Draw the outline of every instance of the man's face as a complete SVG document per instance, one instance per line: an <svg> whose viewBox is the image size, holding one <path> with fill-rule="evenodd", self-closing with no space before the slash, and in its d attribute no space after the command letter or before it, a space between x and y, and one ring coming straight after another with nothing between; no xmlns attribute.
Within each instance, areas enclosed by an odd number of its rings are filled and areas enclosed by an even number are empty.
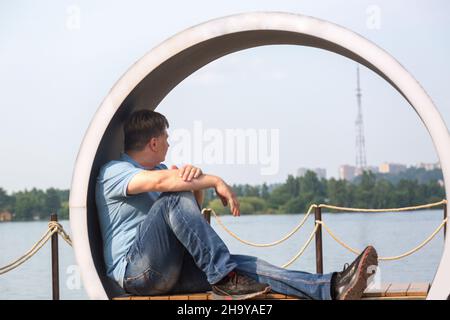
<svg viewBox="0 0 450 320"><path fill-rule="evenodd" d="M169 136L166 129L163 134L157 138L155 138L156 140L156 151L158 158L162 162L164 161L169 147L168 138Z"/></svg>

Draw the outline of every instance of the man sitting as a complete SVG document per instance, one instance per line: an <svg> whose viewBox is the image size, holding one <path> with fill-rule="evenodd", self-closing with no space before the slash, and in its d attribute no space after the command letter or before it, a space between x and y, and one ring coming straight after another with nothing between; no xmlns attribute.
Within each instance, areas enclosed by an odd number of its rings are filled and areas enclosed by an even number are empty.
<svg viewBox="0 0 450 320"><path fill-rule="evenodd" d="M163 164L169 147L167 129L169 125L167 119L160 113L147 110L140 110L133 113L124 125L124 152L118 160L110 161L101 168L96 185L96 202L104 246L104 256L108 276L115 280L126 292L137 295L159 295L212 291L214 299L248 299L272 290L279 293L310 299L359 299L367 286L368 278L375 272L369 273L378 264L376 250L370 245L344 271L325 274L314 274L280 268L256 257L230 254L228 248L210 225L205 220L200 213L203 189L214 188L224 205L228 205L233 216L240 216L239 202L229 185L220 177L203 173L199 168L188 164L179 169L174 166L169 169Z"/></svg>

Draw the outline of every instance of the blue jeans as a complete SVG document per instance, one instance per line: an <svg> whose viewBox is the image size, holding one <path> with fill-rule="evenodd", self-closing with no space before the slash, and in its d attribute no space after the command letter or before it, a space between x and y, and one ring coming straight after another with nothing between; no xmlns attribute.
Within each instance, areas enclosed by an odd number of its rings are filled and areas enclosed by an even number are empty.
<svg viewBox="0 0 450 320"><path fill-rule="evenodd" d="M211 285L216 283L233 270L252 278L259 282L269 284L275 292L308 299L331 300L330 285L332 273L322 275L284 269L273 265L256 257L243 255L232 255L224 243L214 230L201 215L199 207L192 192L168 192L162 194L152 206L147 216L139 226L137 232L136 237L126 256L127 264L124 280L124 288L127 292L138 295L160 295L211 291Z"/></svg>

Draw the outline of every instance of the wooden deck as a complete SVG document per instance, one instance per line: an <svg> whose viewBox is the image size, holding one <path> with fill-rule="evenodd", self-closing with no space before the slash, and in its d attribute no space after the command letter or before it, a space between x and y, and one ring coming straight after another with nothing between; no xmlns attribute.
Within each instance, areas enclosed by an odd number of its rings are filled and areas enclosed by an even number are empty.
<svg viewBox="0 0 450 320"><path fill-rule="evenodd" d="M428 293L430 285L429 283L383 283L380 288L374 289L369 289L365 291L363 298L365 300L421 300L425 299Z"/></svg>
<svg viewBox="0 0 450 320"><path fill-rule="evenodd" d="M365 290L362 300L424 300L426 297L430 286L429 283L384 283L378 288ZM114 298L113 300L211 300L211 294L207 293L196 293L194 294L177 295L157 296L123 296ZM276 293L269 293L253 298L256 300L299 300L299 298Z"/></svg>

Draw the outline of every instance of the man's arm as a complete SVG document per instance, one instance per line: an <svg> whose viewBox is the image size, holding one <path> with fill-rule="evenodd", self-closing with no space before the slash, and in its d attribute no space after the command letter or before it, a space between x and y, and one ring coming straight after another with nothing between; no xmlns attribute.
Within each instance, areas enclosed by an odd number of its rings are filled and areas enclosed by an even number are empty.
<svg viewBox="0 0 450 320"><path fill-rule="evenodd" d="M133 177L128 184L127 189L127 194L132 195L141 193L154 191L161 192L194 191L210 188L215 188L216 192L221 199L225 207L228 203L230 206L230 210L234 216L240 215L239 202L229 186L219 177L207 174L203 174L197 178L190 181L185 181L180 178L178 169L169 169L167 170L144 170Z"/></svg>
<svg viewBox="0 0 450 320"><path fill-rule="evenodd" d="M220 178L212 175L204 174L197 178L190 181L185 181L179 178L178 170L170 169L166 170L145 170L135 175L128 184L126 193L131 195L146 192L150 192L154 191L159 192L169 192L199 190L214 187L214 189L221 180Z"/></svg>

